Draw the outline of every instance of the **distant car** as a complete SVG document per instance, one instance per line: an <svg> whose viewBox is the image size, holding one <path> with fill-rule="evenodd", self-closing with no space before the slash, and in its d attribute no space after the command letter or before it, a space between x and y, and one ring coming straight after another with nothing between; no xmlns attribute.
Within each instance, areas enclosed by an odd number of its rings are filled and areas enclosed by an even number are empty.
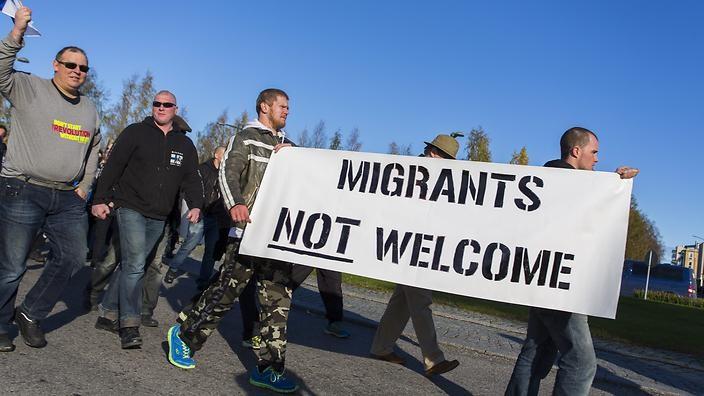
<svg viewBox="0 0 704 396"><path fill-rule="evenodd" d="M697 291L693 269L685 267L667 264L661 264L651 267L648 290L666 292L686 297L697 298ZM625 260L623 269L620 295L633 296L636 289L645 290L647 271L648 266L645 262L630 260Z"/></svg>

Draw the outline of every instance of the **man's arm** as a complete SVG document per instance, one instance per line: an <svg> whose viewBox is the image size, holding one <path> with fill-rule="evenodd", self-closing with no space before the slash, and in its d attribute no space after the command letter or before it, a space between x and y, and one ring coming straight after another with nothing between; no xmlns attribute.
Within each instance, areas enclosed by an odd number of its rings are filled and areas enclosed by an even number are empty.
<svg viewBox="0 0 704 396"><path fill-rule="evenodd" d="M186 176L181 184L181 188L184 192L186 202L189 208L191 208L187 216L191 223L196 223L198 220L200 215L200 211L204 204L204 192L202 179L198 171L197 152L193 146L185 162L186 168Z"/></svg>
<svg viewBox="0 0 704 396"><path fill-rule="evenodd" d="M84 168L84 174L82 179L79 183L76 191L81 197L85 199L94 179L98 164L99 156L99 151L101 139L101 135L99 130L96 130L93 138L90 143L91 145Z"/></svg>
<svg viewBox="0 0 704 396"><path fill-rule="evenodd" d="M111 193L113 186L117 184L125 169L135 147L135 136L133 136L133 128L127 127L119 136L115 142L111 151L109 158L102 171L97 183L93 201L94 205L101 204L107 204L112 200Z"/></svg>
<svg viewBox="0 0 704 396"><path fill-rule="evenodd" d="M243 139L241 134L237 134L230 139L225 156L220 165L219 172L219 185L225 206L228 210L233 221L238 222L245 221L249 222L249 212L242 194L240 182L240 178L242 174L246 169L248 165L248 149L244 144Z"/></svg>
<svg viewBox="0 0 704 396"><path fill-rule="evenodd" d="M23 36L31 19L31 10L26 7L20 7L16 13L15 18L15 23L10 33L0 44L0 91L14 106L21 96L21 92L17 92L16 84L16 80L18 76L29 77L25 74L21 73L15 73L13 67L17 54L23 46ZM28 87L25 89L32 89Z"/></svg>

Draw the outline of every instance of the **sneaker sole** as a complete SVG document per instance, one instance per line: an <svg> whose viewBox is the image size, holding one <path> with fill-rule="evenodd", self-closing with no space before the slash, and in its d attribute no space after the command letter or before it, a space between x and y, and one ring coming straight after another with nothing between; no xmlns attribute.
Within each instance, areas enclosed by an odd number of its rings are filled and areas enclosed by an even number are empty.
<svg viewBox="0 0 704 396"><path fill-rule="evenodd" d="M351 336L348 334L342 334L336 333L327 329L324 329L324 333L342 339L348 338Z"/></svg>
<svg viewBox="0 0 704 396"><path fill-rule="evenodd" d="M257 387L271 390L275 392L282 393L293 393L297 391L298 391L299 387L298 385L291 389L280 389L266 383L262 383L255 380L253 380L250 376L249 383L252 385Z"/></svg>
<svg viewBox="0 0 704 396"><path fill-rule="evenodd" d="M129 343L125 343L121 344L121 348L124 349L141 349L142 341L143 340L138 340L140 341L133 341Z"/></svg>
<svg viewBox="0 0 704 396"><path fill-rule="evenodd" d="M171 352L171 338L173 333L174 327L172 326L169 330L167 336L167 343L169 347L168 358L169 362L173 365L179 368L184 369L191 369L195 368L195 364L191 365L184 365L176 362L173 358Z"/></svg>
<svg viewBox="0 0 704 396"><path fill-rule="evenodd" d="M109 327L101 325L97 323L95 324L95 328L99 330L103 330L114 334L119 334L119 329L113 327Z"/></svg>
<svg viewBox="0 0 704 396"><path fill-rule="evenodd" d="M0 347L0 352L13 352L15 349L15 345L11 345L11 346Z"/></svg>

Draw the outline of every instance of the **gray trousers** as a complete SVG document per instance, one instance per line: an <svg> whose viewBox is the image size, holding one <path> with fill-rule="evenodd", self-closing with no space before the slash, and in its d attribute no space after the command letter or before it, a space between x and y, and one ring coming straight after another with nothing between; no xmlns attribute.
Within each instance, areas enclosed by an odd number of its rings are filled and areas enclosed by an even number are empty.
<svg viewBox="0 0 704 396"><path fill-rule="evenodd" d="M425 368L427 369L444 360L444 355L438 345L435 327L430 306L432 302L432 291L404 285L397 285L377 328L370 352L375 355L385 355L392 353L396 340L400 337L410 317L421 349Z"/></svg>

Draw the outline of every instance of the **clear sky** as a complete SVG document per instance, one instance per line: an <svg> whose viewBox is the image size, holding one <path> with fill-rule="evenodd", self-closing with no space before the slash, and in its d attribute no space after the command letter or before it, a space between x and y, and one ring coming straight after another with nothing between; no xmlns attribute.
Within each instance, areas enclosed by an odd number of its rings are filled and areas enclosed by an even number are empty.
<svg viewBox="0 0 704 396"><path fill-rule="evenodd" d="M656 223L667 246L694 242L692 235L704 236L704 223L702 170L704 126L704 2L699 0L543 1L268 1L87 1L25 0L43 37L29 39L22 54L32 61L16 67L48 78L51 74L50 60L58 49L71 43L85 49L102 82L117 100L124 78L150 70L154 74L157 89L171 89L188 109L189 121L196 132L226 109L233 115L254 111L254 101L261 88L282 87L292 98L287 130L295 138L303 128L312 128L320 119L326 122L329 131L359 128L364 151L386 152L390 141L411 145L416 152L436 134L482 126L490 136L494 161L507 163L513 151L526 145L532 166L559 156L558 138L566 128L577 125L592 129L600 137L601 159L596 169L610 171L623 164L639 167L642 173L635 180L634 193L642 210ZM6 17L0 28L9 31L12 22Z"/></svg>

